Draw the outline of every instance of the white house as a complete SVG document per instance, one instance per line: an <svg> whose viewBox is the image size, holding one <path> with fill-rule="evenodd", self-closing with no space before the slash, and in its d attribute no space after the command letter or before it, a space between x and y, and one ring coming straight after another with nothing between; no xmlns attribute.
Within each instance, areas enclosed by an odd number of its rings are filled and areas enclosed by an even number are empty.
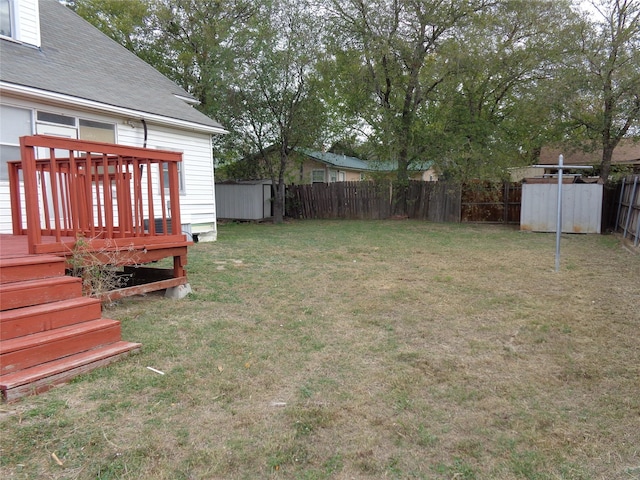
<svg viewBox="0 0 640 480"><path fill-rule="evenodd" d="M19 136L35 134L54 135L126 145L179 151L184 154L179 174L182 231L197 236L200 241L216 240L216 213L212 135L227 133L221 125L193 107L199 102L187 92L56 0L0 0L0 233L11 233L7 161L20 159Z"/></svg>

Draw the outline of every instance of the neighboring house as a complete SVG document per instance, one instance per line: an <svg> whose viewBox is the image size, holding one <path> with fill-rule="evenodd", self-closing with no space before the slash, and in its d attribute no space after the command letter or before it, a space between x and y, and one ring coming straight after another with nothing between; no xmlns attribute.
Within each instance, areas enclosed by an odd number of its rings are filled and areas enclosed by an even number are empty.
<svg viewBox="0 0 640 480"><path fill-rule="evenodd" d="M567 165L591 165L595 167L599 166L602 160L602 149L597 149L591 152L585 152L578 150L568 148L564 150L556 147L542 147L538 164L545 165L554 165L558 163L559 154L563 154L563 163ZM622 139L614 150L611 164L612 166L629 167L636 171L640 171L640 140L629 139Z"/></svg>
<svg viewBox="0 0 640 480"><path fill-rule="evenodd" d="M9 201L7 161L20 159L19 137L34 134L43 134L183 152L183 161L179 168L181 222L183 231L198 236L200 241L215 240L217 235L212 140L212 135L227 133L222 126L193 107L199 102L187 92L56 0L0 0L0 233L11 233L11 212ZM155 171L154 176L159 184L161 172Z"/></svg>
<svg viewBox="0 0 640 480"><path fill-rule="evenodd" d="M368 162L354 157L326 152L322 152L305 149L298 150L302 160L299 168L298 183L302 184L315 183L328 183L348 181L358 181L370 179L374 176L385 175L393 175L396 169L396 164L377 162ZM438 178L429 161L411 168L410 179L428 181L434 181Z"/></svg>
<svg viewBox="0 0 640 480"><path fill-rule="evenodd" d="M597 149L590 152L586 152L570 147L563 148L546 146L542 148L539 156L538 165L554 165L558 164L560 154L563 154L563 164L569 167L572 165L593 166L596 171L592 174L586 173L588 175L597 174L597 170L602 160L602 149ZM640 139L622 139L618 145L614 150L612 160L612 167L625 167L635 173L640 172ZM529 177L538 177L548 174L556 173L556 169L540 167L525 167L512 170L512 180L518 180Z"/></svg>

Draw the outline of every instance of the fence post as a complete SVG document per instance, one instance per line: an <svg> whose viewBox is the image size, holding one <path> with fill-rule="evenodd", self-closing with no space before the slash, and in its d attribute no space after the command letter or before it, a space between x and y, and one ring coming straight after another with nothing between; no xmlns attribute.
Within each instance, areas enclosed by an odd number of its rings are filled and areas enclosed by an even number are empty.
<svg viewBox="0 0 640 480"><path fill-rule="evenodd" d="M624 230L623 234L623 238L626 238L627 233L634 207L638 180L638 176L634 177L633 189L630 196Z"/></svg>
<svg viewBox="0 0 640 480"><path fill-rule="evenodd" d="M618 228L619 224L619 219L621 211L623 199L624 198L625 188L626 177L624 177L622 181L622 182L618 206L616 217L614 230L615 232Z"/></svg>

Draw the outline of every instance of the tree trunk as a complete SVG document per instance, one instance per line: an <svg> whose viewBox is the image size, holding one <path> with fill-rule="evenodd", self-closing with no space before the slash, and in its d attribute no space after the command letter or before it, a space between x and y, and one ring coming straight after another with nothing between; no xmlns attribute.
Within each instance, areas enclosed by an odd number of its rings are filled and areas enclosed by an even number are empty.
<svg viewBox="0 0 640 480"><path fill-rule="evenodd" d="M408 170L408 163L407 158L408 154L406 146L403 146L399 154L397 169L397 176L394 188L395 192L395 201L393 207L395 215L407 215L407 202L409 181Z"/></svg>
<svg viewBox="0 0 640 480"><path fill-rule="evenodd" d="M274 209L273 222L277 224L281 224L284 220L284 216L285 204L284 199L285 187L284 182L280 181L274 185Z"/></svg>
<svg viewBox="0 0 640 480"><path fill-rule="evenodd" d="M606 185L608 181L610 170L612 157L615 146L610 144L604 146L603 151L602 159L600 169L600 177Z"/></svg>

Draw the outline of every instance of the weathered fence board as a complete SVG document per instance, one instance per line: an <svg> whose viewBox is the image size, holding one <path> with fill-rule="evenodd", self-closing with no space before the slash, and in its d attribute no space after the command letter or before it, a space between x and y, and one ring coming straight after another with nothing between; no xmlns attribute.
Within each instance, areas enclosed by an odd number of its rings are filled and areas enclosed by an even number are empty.
<svg viewBox="0 0 640 480"><path fill-rule="evenodd" d="M522 184L505 182L501 183L475 182L463 185L461 203L461 221L466 222L482 222L512 224L518 224L520 220L520 214L522 191Z"/></svg>
<svg viewBox="0 0 640 480"><path fill-rule="evenodd" d="M616 230L622 233L623 237L633 242L636 247L640 244L640 175L626 177L623 181L621 187L615 224Z"/></svg>
<svg viewBox="0 0 640 480"><path fill-rule="evenodd" d="M337 182L328 184L320 183L309 185L293 185L287 187L287 215L294 218L313 219L386 219L392 216L396 200L396 192L391 182ZM441 222L460 222L460 187L446 182L431 182L411 181L408 188L406 215L410 218Z"/></svg>

